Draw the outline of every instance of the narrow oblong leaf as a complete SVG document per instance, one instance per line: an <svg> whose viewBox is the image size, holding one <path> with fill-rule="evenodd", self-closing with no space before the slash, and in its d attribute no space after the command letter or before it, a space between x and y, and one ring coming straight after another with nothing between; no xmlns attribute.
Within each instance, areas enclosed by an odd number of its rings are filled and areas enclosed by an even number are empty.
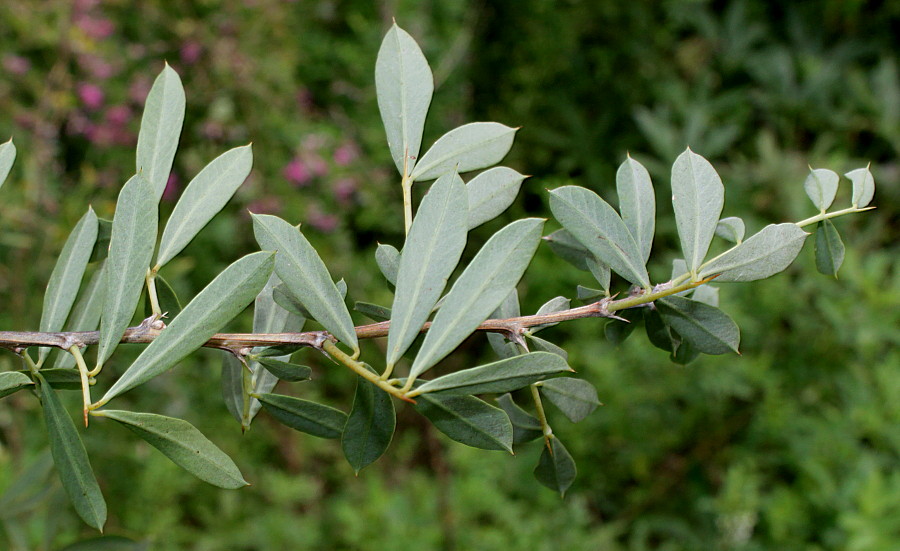
<svg viewBox="0 0 900 551"><path fill-rule="evenodd" d="M111 419L123 425L162 453L176 464L203 481L221 488L234 489L249 485L243 477L233 460L192 425L185 420L154 414L115 410L102 410L96 414Z"/></svg>
<svg viewBox="0 0 900 551"><path fill-rule="evenodd" d="M427 394L419 397L415 408L433 423L436 428L453 440L472 447L489 450L504 450L512 453L513 435L512 424L504 411L472 396L450 396Z"/></svg>
<svg viewBox="0 0 900 551"><path fill-rule="evenodd" d="M569 377L562 377L543 381L537 384L543 396L560 409L567 418L574 423L580 422L601 405L596 390L592 384L586 380Z"/></svg>
<svg viewBox="0 0 900 551"><path fill-rule="evenodd" d="M566 310L570 308L570 299L562 296L558 296L551 299L542 305L536 313L535 315L544 315ZM558 324L558 322L553 322L531 327L529 330L532 334L546 328L554 326Z"/></svg>
<svg viewBox="0 0 900 551"><path fill-rule="evenodd" d="M0 372L0 398L4 397L23 389L33 385L33 381L28 376L23 373L17 372Z"/></svg>
<svg viewBox="0 0 900 551"><path fill-rule="evenodd" d="M112 230L112 222L113 221L101 218L97 218L98 226L98 234L91 257L89 261L90 263L102 261L106 259L108 255Z"/></svg>
<svg viewBox="0 0 900 551"><path fill-rule="evenodd" d="M793 223L770 224L740 244L702 266L699 277L704 278L718 274L717 282L729 282L752 281L769 277L786 269L798 255L808 234Z"/></svg>
<svg viewBox="0 0 900 551"><path fill-rule="evenodd" d="M673 165L671 182L673 194L673 202L678 232L685 260L691 272L697 272L704 260L716 228L724 203L724 187L718 174L707 160L688 149L678 157Z"/></svg>
<svg viewBox="0 0 900 551"><path fill-rule="evenodd" d="M861 208L865 207L870 203L874 196L875 188L874 178L868 167L853 170L844 175L852 181L852 200L851 202L854 207Z"/></svg>
<svg viewBox="0 0 900 551"><path fill-rule="evenodd" d="M399 269L400 257L400 253L396 248L391 245L378 243L375 256L377 265L384 276L391 285L396 285L397 273Z"/></svg>
<svg viewBox="0 0 900 551"><path fill-rule="evenodd" d="M162 71L155 80L146 100L136 147L136 172L143 175L150 184L150 197L154 202L158 203L165 189L178 145L183 123L185 110L185 96L180 77L167 63Z"/></svg>
<svg viewBox="0 0 900 551"><path fill-rule="evenodd" d="M291 363L273 358L260 356L255 358L266 370L279 379L290 382L296 382L310 380L312 371L310 367Z"/></svg>
<svg viewBox="0 0 900 551"><path fill-rule="evenodd" d="M835 197L838 188L839 178L838 174L833 171L826 169L811 169L810 173L807 177L804 183L804 188L808 196L814 205L823 212L827 210L831 205Z"/></svg>
<svg viewBox="0 0 900 551"><path fill-rule="evenodd" d="M718 236L730 242L740 244L743 240L745 233L745 225L742 219L738 217L728 217L720 220L717 224L715 232Z"/></svg>
<svg viewBox="0 0 900 551"><path fill-rule="evenodd" d="M586 263L589 271L602 288L604 292L604 294L609 295L610 291L611 275L611 271L610 267L592 256L586 259Z"/></svg>
<svg viewBox="0 0 900 551"><path fill-rule="evenodd" d="M382 456L389 446L396 426L396 416L394 406L390 396L371 383L361 377L357 377L357 386L352 407L342 434L342 448L345 456L356 474Z"/></svg>
<svg viewBox="0 0 900 551"><path fill-rule="evenodd" d="M535 440L543 435L542 428L539 420L518 406L513 399L511 394L507 393L497 398L497 403L502 408L509 418L513 427L513 444L520 444Z"/></svg>
<svg viewBox="0 0 900 551"><path fill-rule="evenodd" d="M550 208L556 218L570 234L598 259L630 282L646 287L650 286L649 276L644 263L642 254L630 232L614 209L594 192L578 186L564 186L550 191Z"/></svg>
<svg viewBox="0 0 900 551"><path fill-rule="evenodd" d="M564 349L553 343L531 334L526 334L526 339L536 351L540 351L553 354L561 358L566 362L568 359L568 354Z"/></svg>
<svg viewBox="0 0 900 551"><path fill-rule="evenodd" d="M81 390L81 382L80 375L77 369L53 368L49 369L42 369L40 372L45 381L53 388L57 390ZM30 371L25 370L17 372L30 376Z"/></svg>
<svg viewBox="0 0 900 551"><path fill-rule="evenodd" d="M826 219L817 224L815 244L815 251L816 265L819 272L826 275L836 276L844 258L845 250L843 243L837 230L831 221Z"/></svg>
<svg viewBox="0 0 900 551"><path fill-rule="evenodd" d="M534 471L534 476L541 484L559 493L563 497L577 476L577 469L574 460L562 443L559 438L554 436L549 441L548 445L544 446L539 462Z"/></svg>
<svg viewBox="0 0 900 551"><path fill-rule="evenodd" d="M156 242L157 228L157 203L154 199L150 184L140 173L127 181L119 194L114 217L105 274L106 278L103 309L101 318L97 365L101 365L109 358L125 331L136 309Z"/></svg>
<svg viewBox="0 0 900 551"><path fill-rule="evenodd" d="M376 95L390 150L396 166L401 175L408 175L412 170L419 154L425 120L432 97L434 84L432 72L424 55L414 39L395 23L384 37L376 59L375 74Z"/></svg>
<svg viewBox="0 0 900 551"><path fill-rule="evenodd" d="M354 310L355 310L363 314L376 321L386 321L391 319L391 308L366 302L358 301L354 303Z"/></svg>
<svg viewBox="0 0 900 551"><path fill-rule="evenodd" d="M319 437L332 439L341 437L347 418L345 413L329 406L310 401L283 395L271 394L262 394L256 396L266 410L270 414L283 424L295 430L307 433Z"/></svg>
<svg viewBox="0 0 900 551"><path fill-rule="evenodd" d="M184 191L174 209L163 231L156 262L156 268L161 267L183 250L208 222L223 208L250 173L253 160L251 144L229 150L212 161L193 178Z"/></svg>
<svg viewBox="0 0 900 551"><path fill-rule="evenodd" d="M514 343L508 342L502 334L491 332L486 335L490 345L497 355L503 358L509 358L520 354L519 346ZM495 319L506 319L520 316L520 309L517 292L514 288L507 296L497 309L491 313L490 318Z"/></svg>
<svg viewBox="0 0 900 551"><path fill-rule="evenodd" d="M671 296L657 300L655 304L664 322L675 330L682 337L700 352L708 354L723 354L729 352L739 353L740 332L736 324L729 316L719 309L702 302L692 300L682 297Z"/></svg>
<svg viewBox="0 0 900 551"><path fill-rule="evenodd" d="M641 253L645 265L649 260L655 229L655 197L650 176L645 167L633 159L629 155L619 168L616 175L616 184L621 216L625 225L631 233Z"/></svg>
<svg viewBox="0 0 900 551"><path fill-rule="evenodd" d="M77 513L89 525L102 532L108 514L106 504L92 469L83 443L71 418L63 406L55 392L39 373L37 379L40 385L41 398L45 421L48 431L51 452L55 466L63 486Z"/></svg>
<svg viewBox="0 0 900 551"><path fill-rule="evenodd" d="M547 243L555 254L575 267L584 271L591 271L587 263L594 256L586 248L565 229L560 229L542 238Z"/></svg>
<svg viewBox="0 0 900 551"><path fill-rule="evenodd" d="M495 167L478 174L465 185L468 199L468 229L472 229L498 216L510 206L515 199L526 176L508 167Z"/></svg>
<svg viewBox="0 0 900 551"><path fill-rule="evenodd" d="M519 281L536 251L544 221L540 219L530 218L511 223L493 235L480 250L454 284L448 294L444 305L437 313L411 368L410 377L414 379L442 359L454 349L503 302Z"/></svg>
<svg viewBox="0 0 900 551"><path fill-rule="evenodd" d="M254 232L258 243L265 250L277 251L275 262L275 271L290 292L299 299L311 316L342 342L351 347L354 352L359 349L353 322L343 298L319 255L298 229L282 219L272 215L253 215Z"/></svg>
<svg viewBox="0 0 900 551"><path fill-rule="evenodd" d="M51 274L44 297L40 328L41 332L56 332L61 331L69 315L78 293L79 288L96 240L98 229L97 218L90 206L68 237ZM39 364L43 362L50 350L46 347L41 347L39 355Z"/></svg>
<svg viewBox="0 0 900 551"><path fill-rule="evenodd" d="M487 393L504 393L513 391L558 373L572 371L564 359L555 354L544 352L531 352L477 367L454 372L423 383L408 395L413 396L420 394L439 392L443 395L469 395Z"/></svg>
<svg viewBox="0 0 900 551"><path fill-rule="evenodd" d="M99 402L103 403L157 376L173 367L189 354L199 348L226 324L246 308L264 286L272 271L274 253L263 251L247 255L230 265L202 290L182 311L141 353L135 361L107 392Z"/></svg>
<svg viewBox="0 0 900 551"><path fill-rule="evenodd" d="M466 191L463 181L454 171L438 178L422 201L414 219L402 251L396 281L396 290L392 307L386 357L388 368L392 367L404 354L418 334L441 295L452 272L457 265L466 243L467 227Z"/></svg>
<svg viewBox="0 0 900 551"><path fill-rule="evenodd" d="M517 129L494 122L474 122L459 127L441 136L418 161L411 175L413 181L433 180L450 171L456 170L459 174L491 166L502 160L510 150Z"/></svg>
<svg viewBox="0 0 900 551"><path fill-rule="evenodd" d="M223 355L220 383L222 399L225 404L226 408L238 423L244 423L243 415L245 395L243 382L244 376L243 370L247 368L232 354L228 352Z"/></svg>
<svg viewBox="0 0 900 551"><path fill-rule="evenodd" d="M0 188L3 185L14 163L16 156L16 148L11 138L6 142L0 145Z"/></svg>

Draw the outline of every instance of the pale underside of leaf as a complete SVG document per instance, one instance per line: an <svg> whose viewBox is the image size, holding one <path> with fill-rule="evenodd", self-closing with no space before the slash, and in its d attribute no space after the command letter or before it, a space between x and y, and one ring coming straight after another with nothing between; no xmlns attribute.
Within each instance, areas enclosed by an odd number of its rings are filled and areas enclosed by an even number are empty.
<svg viewBox="0 0 900 551"><path fill-rule="evenodd" d="M502 160L510 150L517 130L496 122L476 122L463 125L443 135L433 145L420 159L411 175L412 180L419 181L436 179L445 173L455 169L459 174L491 166Z"/></svg>
<svg viewBox="0 0 900 551"><path fill-rule="evenodd" d="M16 148L11 138L10 140L0 145L0 187L2 187L14 163L16 156Z"/></svg>
<svg viewBox="0 0 900 551"><path fill-rule="evenodd" d="M517 196L522 183L526 177L514 170L507 167L494 167L481 173L469 181L466 185L466 190L468 198L468 228L472 229L498 216L510 206Z"/></svg>
<svg viewBox="0 0 900 551"><path fill-rule="evenodd" d="M650 255L655 229L655 197L649 173L643 166L629 156L620 166L616 175L616 184L622 220L630 232L641 252L643 261L646 265Z"/></svg>
<svg viewBox="0 0 900 551"><path fill-rule="evenodd" d="M185 95L179 75L167 64L154 82L145 104L136 149L136 173L143 173L150 183L151 195L157 203L165 190L181 132L185 110Z"/></svg>
<svg viewBox="0 0 900 551"><path fill-rule="evenodd" d="M716 228L724 203L724 187L716 171L707 160L688 149L678 157L673 165L671 181L676 222L684 256L690 270L696 272L704 260Z"/></svg>
<svg viewBox="0 0 900 551"><path fill-rule="evenodd" d="M799 253L808 234L793 223L769 225L737 246L702 266L699 277L704 278L718 274L717 282L752 281L765 278L780 272L789 266Z"/></svg>
<svg viewBox="0 0 900 551"><path fill-rule="evenodd" d="M827 169L812 169L804 183L804 188L808 196L815 206L822 211L827 210L831 205L838 189L839 177L837 173Z"/></svg>

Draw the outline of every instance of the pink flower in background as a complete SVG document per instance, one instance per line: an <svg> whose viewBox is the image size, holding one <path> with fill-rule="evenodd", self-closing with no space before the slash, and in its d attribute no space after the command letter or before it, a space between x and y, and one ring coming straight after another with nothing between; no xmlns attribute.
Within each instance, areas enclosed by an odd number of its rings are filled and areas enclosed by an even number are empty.
<svg viewBox="0 0 900 551"><path fill-rule="evenodd" d="M324 233L331 233L337 228L339 221L337 216L320 212L316 210L309 215L309 224L314 228Z"/></svg>
<svg viewBox="0 0 900 551"><path fill-rule="evenodd" d="M90 110L97 110L103 105L104 97L103 91L96 85L88 83L82 83L78 85L77 90L78 96L82 103Z"/></svg>
<svg viewBox="0 0 900 551"><path fill-rule="evenodd" d="M302 160L295 156L283 169L282 174L287 180L296 186L301 187L307 185L312 178L312 174L306 164Z"/></svg>
<svg viewBox="0 0 900 551"><path fill-rule="evenodd" d="M177 197L179 189L179 178L174 172L170 173L170 174L165 187L162 198L166 201L174 201Z"/></svg>
<svg viewBox="0 0 900 551"><path fill-rule="evenodd" d="M96 17L86 14L81 14L75 17L75 26L79 28L87 36L96 40L102 40L107 38L115 32L115 25L112 20L100 17Z"/></svg>
<svg viewBox="0 0 900 551"><path fill-rule="evenodd" d="M343 206L347 206L352 202L353 197L357 190L357 182L352 178L342 178L332 182L332 187L333 193L338 203Z"/></svg>
<svg viewBox="0 0 900 551"><path fill-rule="evenodd" d="M333 158L334 162L339 166L346 166L353 162L358 157L359 153L356 145L351 142L346 142L339 147L334 153Z"/></svg>
<svg viewBox="0 0 900 551"><path fill-rule="evenodd" d="M77 59L79 66L86 70L89 74L95 78L103 80L110 78L116 73L115 67L102 57L88 54L83 55L79 55Z"/></svg>
<svg viewBox="0 0 900 551"><path fill-rule="evenodd" d="M116 105L110 107L106 112L105 117L106 121L113 125L124 126L130 122L132 118L132 110L126 105Z"/></svg>
<svg viewBox="0 0 900 551"><path fill-rule="evenodd" d="M151 88L152 83L148 77L140 76L130 83L128 96L131 101L138 104L143 104Z"/></svg>
<svg viewBox="0 0 900 551"><path fill-rule="evenodd" d="M207 121L202 125L201 130L202 134L208 139L216 140L217 139L221 139L224 137L225 133L223 126L219 123L215 121Z"/></svg>
<svg viewBox="0 0 900 551"><path fill-rule="evenodd" d="M2 64L5 71L12 74L19 75L25 74L30 69L31 65L30 61L27 58L13 54L5 54L3 58Z"/></svg>
<svg viewBox="0 0 900 551"><path fill-rule="evenodd" d="M76 0L73 2L73 6L76 11L86 11L100 4L100 0Z"/></svg>
<svg viewBox="0 0 900 551"><path fill-rule="evenodd" d="M280 199L271 196L267 196L252 202L247 205L247 211L256 214L275 214L281 211L282 203Z"/></svg>
<svg viewBox="0 0 900 551"><path fill-rule="evenodd" d="M199 59L202 53L202 45L198 42L190 41L183 44L180 50L180 55L182 62L188 65L196 63Z"/></svg>
<svg viewBox="0 0 900 551"><path fill-rule="evenodd" d="M308 165L312 171L316 176L325 176L328 172L329 168L326 162L320 156L316 155L312 155L308 160Z"/></svg>

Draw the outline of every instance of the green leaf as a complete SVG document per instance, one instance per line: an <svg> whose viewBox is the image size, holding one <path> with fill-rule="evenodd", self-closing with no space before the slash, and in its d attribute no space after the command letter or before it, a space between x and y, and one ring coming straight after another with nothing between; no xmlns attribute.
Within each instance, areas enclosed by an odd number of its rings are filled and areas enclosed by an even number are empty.
<svg viewBox="0 0 900 551"><path fill-rule="evenodd" d="M624 310L617 311L616 315L629 321L625 322L614 319L610 319L604 328L604 333L607 340L616 345L620 344L628 338L637 326L639 321L643 319L643 315L642 308L633 308Z"/></svg>
<svg viewBox="0 0 900 551"><path fill-rule="evenodd" d="M3 185L14 163L16 156L16 148L13 142L12 137L6 142L0 145L0 188Z"/></svg>
<svg viewBox="0 0 900 551"><path fill-rule="evenodd" d="M695 301L704 303L714 307L719 307L719 289L708 284L696 288L690 298Z"/></svg>
<svg viewBox="0 0 900 551"><path fill-rule="evenodd" d="M112 231L112 221L101 218L97 218L98 228L98 233L89 262L91 263L105 260L108 255Z"/></svg>
<svg viewBox="0 0 900 551"><path fill-rule="evenodd" d="M696 273L705 259L724 204L724 187L720 178L710 163L701 156L693 153L689 148L678 157L672 167L672 182L673 202L678 232L681 242L685 260L690 270Z"/></svg>
<svg viewBox="0 0 900 551"><path fill-rule="evenodd" d="M262 394L256 396L266 410L270 414L283 424L295 430L307 433L319 437L332 439L341 437L345 425L348 417L344 412L322 404L288 396L273 394Z"/></svg>
<svg viewBox="0 0 900 551"><path fill-rule="evenodd" d="M545 315L566 310L570 308L570 299L562 296L558 296L551 299L542 305L536 313L536 315ZM532 334L546 328L558 325L558 322L553 322L531 327L529 330Z"/></svg>
<svg viewBox="0 0 900 551"><path fill-rule="evenodd" d="M243 380L243 372L244 366L234 355L229 352L224 354L222 364L221 377L220 384L222 397L227 409L237 422L243 424L244 395Z"/></svg>
<svg viewBox="0 0 900 551"><path fill-rule="evenodd" d="M874 196L875 186L874 178L868 167L853 170L844 175L852 181L852 204L854 207L861 208L865 207L870 203Z"/></svg>
<svg viewBox="0 0 900 551"><path fill-rule="evenodd" d="M357 377L357 386L352 407L342 434L342 448L345 456L356 474L362 469L380 458L390 445L396 424L396 416L393 403L389 395L361 377Z"/></svg>
<svg viewBox="0 0 900 551"><path fill-rule="evenodd" d="M149 182L138 173L126 182L118 197L105 272L106 276L103 309L101 318L97 365L102 365L113 352L129 324L136 309L156 242L157 228L157 203L154 199Z"/></svg>
<svg viewBox="0 0 900 551"><path fill-rule="evenodd" d="M486 365L454 372L423 383L410 393L411 397L420 394L439 392L443 395L452 396L510 392L562 372L572 371L564 359L555 354L544 352L533 352L497 361Z"/></svg>
<svg viewBox="0 0 900 551"><path fill-rule="evenodd" d="M649 173L641 164L633 159L629 155L619 168L616 175L616 183L622 220L632 235L641 253L645 265L649 260L655 229L655 197Z"/></svg>
<svg viewBox="0 0 900 551"><path fill-rule="evenodd" d="M540 234L544 221L540 219L530 218L511 223L493 235L485 244L453 285L446 298L444 306L437 313L411 368L410 375L413 379L434 365L452 351L482 323L504 300L515 287L531 260L540 240Z"/></svg>
<svg viewBox="0 0 900 551"><path fill-rule="evenodd" d="M542 395L559 408L568 419L574 423L580 422L596 409L601 404L598 398L597 391L591 383L585 380L569 377L561 377L537 383Z"/></svg>
<svg viewBox="0 0 900 551"><path fill-rule="evenodd" d="M728 217L719 220L716 227L715 234L724 239L730 242L738 244L742 242L745 234L745 225L742 219L738 217Z"/></svg>
<svg viewBox="0 0 900 551"><path fill-rule="evenodd" d="M120 423L157 449L176 464L203 481L221 488L234 489L248 485L232 459L187 421L155 414L115 410L103 410L95 413Z"/></svg>
<svg viewBox="0 0 900 551"><path fill-rule="evenodd" d="M826 275L836 276L839 269L843 261L845 253L845 249L839 234L832 222L826 219L818 223L816 232L815 247L816 266L819 272Z"/></svg>
<svg viewBox="0 0 900 551"><path fill-rule="evenodd" d="M808 234L793 223L769 225L740 244L702 266L699 277L704 278L718 274L717 282L729 282L752 281L767 278L786 269L798 255Z"/></svg>
<svg viewBox="0 0 900 551"><path fill-rule="evenodd" d="M605 295L609 295L610 291L611 275L611 271L610 267L591 256L586 261L587 266L592 275L601 286Z"/></svg>
<svg viewBox="0 0 900 551"><path fill-rule="evenodd" d="M526 334L526 338L537 351L540 351L553 354L561 358L566 362L568 359L568 354L564 349L553 343L538 337L531 334Z"/></svg>
<svg viewBox="0 0 900 551"><path fill-rule="evenodd" d="M507 415L512 423L513 429L513 444L521 444L535 440L543 435L542 428L539 419L531 415L517 405L514 401L511 394L507 393L497 398L497 402Z"/></svg>
<svg viewBox="0 0 900 551"><path fill-rule="evenodd" d="M100 537L84 539L66 546L58 551L147 551L149 548L149 542L140 542L121 536L100 536Z"/></svg>
<svg viewBox="0 0 900 551"><path fill-rule="evenodd" d="M451 396L428 394L420 396L415 407L418 411L432 422L436 428L453 440L472 447L489 450L505 450L512 453L513 435L512 424L504 411L492 406L481 400L472 396Z"/></svg>
<svg viewBox="0 0 900 551"><path fill-rule="evenodd" d="M171 285L161 276L157 274L155 278L156 284L157 299L162 312L166 315L167 318L172 319L178 315L182 309L181 303Z"/></svg>
<svg viewBox="0 0 900 551"><path fill-rule="evenodd" d="M383 321L391 320L391 309L385 306L364 302L358 301L354 303L354 310L359 312L378 322Z"/></svg>
<svg viewBox="0 0 900 551"><path fill-rule="evenodd" d="M81 390L81 381L79 372L75 369L56 368L50 369L42 369L40 372L49 385L57 390ZM30 375L30 371L26 370L16 372L26 375Z"/></svg>
<svg viewBox="0 0 900 551"><path fill-rule="evenodd" d="M578 186L564 186L550 191L550 208L554 215L567 231L594 255L594 256L630 282L646 287L650 286L649 276L643 261L642 254L630 232L614 209L594 192Z"/></svg>
<svg viewBox="0 0 900 551"><path fill-rule="evenodd" d="M55 392L41 375L36 374L40 389L45 422L48 430L50 447L56 469L65 490L77 513L89 525L101 531L107 519L107 507L92 469L83 443L72 421Z"/></svg>
<svg viewBox="0 0 900 551"><path fill-rule="evenodd" d="M268 357L261 356L255 358L266 370L279 379L290 382L295 382L310 380L312 371L310 367L296 364Z"/></svg>
<svg viewBox="0 0 900 551"><path fill-rule="evenodd" d="M376 59L375 80L377 99L390 150L396 166L401 175L408 174L412 171L420 150L423 130L434 87L433 77L427 61L414 39L394 23L383 40Z"/></svg>
<svg viewBox="0 0 900 551"><path fill-rule="evenodd" d="M526 177L514 170L506 167L495 167L478 174L465 185L468 199L468 229L472 229L498 216L510 206L518 194L522 183Z"/></svg>
<svg viewBox="0 0 900 551"><path fill-rule="evenodd" d="M465 185L455 171L440 177L432 186L422 201L406 239L400 259L388 338L386 357L387 366L391 368L402 357L419 333L441 295L452 272L457 265L466 243L467 229L467 214Z"/></svg>
<svg viewBox="0 0 900 551"><path fill-rule="evenodd" d="M34 384L32 380L28 376L23 373L17 372L0 372L0 398L7 396Z"/></svg>
<svg viewBox="0 0 900 551"><path fill-rule="evenodd" d="M441 136L418 161L411 175L413 181L433 180L448 172L455 170L460 174L494 165L503 159L511 148L517 130L495 122L476 122L463 125Z"/></svg>
<svg viewBox="0 0 900 551"><path fill-rule="evenodd" d="M820 210L824 212L830 207L835 197L838 188L839 178L838 174L828 169L811 169L810 173L804 183L804 188L808 196L814 205Z"/></svg>
<svg viewBox="0 0 900 551"><path fill-rule="evenodd" d="M250 173L253 160L251 145L230 149L212 161L193 178L181 196L172 213L163 232L157 256L156 267L161 267L182 251L209 221L223 208Z"/></svg>
<svg viewBox="0 0 900 551"><path fill-rule="evenodd" d="M314 318L339 340L351 347L354 352L359 351L358 343L352 319L342 296L319 255L298 229L276 216L253 214L254 234L262 249L276 251L275 270L289 291L298 299Z"/></svg>
<svg viewBox="0 0 900 551"><path fill-rule="evenodd" d="M500 333L488 332L486 335L490 345L497 355L503 358L507 358L519 355L521 352L515 343L508 342L504 336ZM497 309L489 315L491 319L506 319L520 316L520 310L517 291L514 288L507 296Z"/></svg>
<svg viewBox="0 0 900 551"><path fill-rule="evenodd" d="M181 133L185 110L185 95L179 75L167 64L156 79L147 97L141 122L136 151L136 172L143 175L150 182L150 191L147 200L158 203L165 189L169 176Z"/></svg>
<svg viewBox="0 0 900 551"><path fill-rule="evenodd" d="M664 322L658 310L659 309L642 309L644 313L645 329L649 340L651 344L660 349L670 353L674 351L680 341L680 337Z"/></svg>
<svg viewBox="0 0 900 551"><path fill-rule="evenodd" d="M173 367L188 355L199 348L226 324L246 308L265 284L272 270L274 252L258 252L247 255L230 265L202 290L138 357L123 375L117 380L99 402L103 403L157 376Z"/></svg>
<svg viewBox="0 0 900 551"><path fill-rule="evenodd" d="M561 229L543 237L554 253L577 268L584 271L590 271L587 261L592 259L593 255L565 229Z"/></svg>
<svg viewBox="0 0 900 551"><path fill-rule="evenodd" d="M704 303L677 296L670 296L656 301L656 306L664 322L671 327L689 343L701 352L708 354L723 354L729 352L739 353L738 348L740 340L739 328L730 317L719 309Z"/></svg>
<svg viewBox="0 0 900 551"><path fill-rule="evenodd" d="M399 269L400 259L400 252L393 246L379 243L377 247L375 256L379 269L387 280L392 285L396 285L397 274Z"/></svg>
<svg viewBox="0 0 900 551"><path fill-rule="evenodd" d="M537 466L534 471L535 478L543 485L559 493L563 497L575 478L577 473L576 465L572 457L559 439L555 436L549 440L549 447L545 444Z"/></svg>
<svg viewBox="0 0 900 551"><path fill-rule="evenodd" d="M40 323L40 332L56 332L61 331L74 303L97 236L98 229L96 216L90 206L70 234L55 265L50 277L44 297L42 315ZM43 363L50 349L42 346L39 356L39 363Z"/></svg>

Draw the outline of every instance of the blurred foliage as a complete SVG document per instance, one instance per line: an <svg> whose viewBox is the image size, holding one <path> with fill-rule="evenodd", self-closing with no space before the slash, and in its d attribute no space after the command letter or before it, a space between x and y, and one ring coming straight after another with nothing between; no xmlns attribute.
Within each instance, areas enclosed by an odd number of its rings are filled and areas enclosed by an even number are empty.
<svg viewBox="0 0 900 551"><path fill-rule="evenodd" d="M896 268L900 184L900 89L897 3L830 0L804 2L669 0L624 3L532 0L478 2L323 0L172 3L80 0L0 4L0 136L14 135L20 156L0 201L0 328L36 329L43 289L64 238L90 202L101 217L110 217L117 190L131 173L142 101L165 59L181 74L189 109L162 217L191 177L222 150L253 141L255 169L230 206L163 273L184 300L254 245L246 211L273 212L299 223L337 276L348 278L351 300L390 301L372 258L376 241L401 244L400 194L381 127L372 84L375 55L392 16L417 38L435 70L437 86L425 144L462 122L487 119L522 127L508 164L533 176L507 218L546 211L543 189L571 181L610 195L615 168L629 150L654 176L661 209L652 275L664 280L677 244L667 198L668 165L687 144L716 164L727 186L726 216L740 215L752 231L767 223L812 215L801 186L808 164L842 170L870 161L878 184L877 211L837 222L849 250L839 281L816 275L811 249L793 269L769 281L722 287L722 303L743 329L742 357L707 357L685 368L673 365L637 333L618 348L604 341L601 322L581 321L546 330L546 337L568 347L572 367L597 384L606 405L576 427L551 410L555 427L581 468L566 500L538 487L530 474L540 452L536 443L512 457L463 448L430 431L409 408L401 408L398 433L386 457L354 478L337 444L295 434L261 416L243 437L218 398L219 355L206 350L126 401L126 408L186 417L236 459L253 486L238 492L221 491L197 481L121 430L99 420L84 434L112 512L107 532L153 542L152 549L407 549L412 542L422 549L894 549L900 538L900 318L900 276ZM33 481L15 503L3 501L1 547L55 549L90 534L72 513L59 514L61 489L46 469L36 401L23 392L0 401L0 489L8 499L16 479ZM521 287L524 313L591 280L541 248ZM352 376L307 353L316 381L299 389L347 409L352 399ZM456 369L486 357L483 342L470 342L450 361ZM122 347L112 369L123 369L135 347ZM472 251L502 219L474 232ZM13 355L0 355L0 370L16 368ZM245 316L233 329L250 329Z"/></svg>

